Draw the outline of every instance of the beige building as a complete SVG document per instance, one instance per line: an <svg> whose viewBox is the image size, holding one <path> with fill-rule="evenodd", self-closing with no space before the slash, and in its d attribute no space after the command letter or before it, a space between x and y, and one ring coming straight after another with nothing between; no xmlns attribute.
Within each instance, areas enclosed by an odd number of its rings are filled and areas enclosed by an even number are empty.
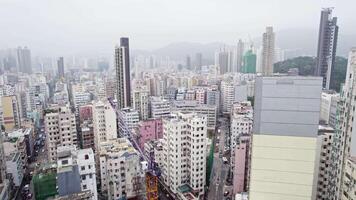
<svg viewBox="0 0 356 200"><path fill-rule="evenodd" d="M57 156L57 147L62 146L75 146L78 144L76 127L75 116L68 106L58 107L54 106L54 107L45 111L45 128L46 138L47 154L49 162L56 162Z"/></svg>
<svg viewBox="0 0 356 200"><path fill-rule="evenodd" d="M267 32L263 33L262 42L262 74L265 75L272 75L273 73L273 68L275 53L275 34L273 31L273 27L266 27L266 31Z"/></svg>
<svg viewBox="0 0 356 200"><path fill-rule="evenodd" d="M15 129L16 128L20 128L21 122L20 117L20 113L18 104L17 97L13 95L14 96L3 96L1 100L2 100L2 105L3 117L2 115L3 120L3 124L5 128L5 131L10 131Z"/></svg>
<svg viewBox="0 0 356 200"><path fill-rule="evenodd" d="M101 188L102 194L106 196L106 199L110 200L119 199L123 197L130 198L136 197L140 193L141 183L144 180L141 180L141 170L139 154L138 153L127 139L123 138L119 138L113 139L101 143L99 156L100 162L100 174Z"/></svg>

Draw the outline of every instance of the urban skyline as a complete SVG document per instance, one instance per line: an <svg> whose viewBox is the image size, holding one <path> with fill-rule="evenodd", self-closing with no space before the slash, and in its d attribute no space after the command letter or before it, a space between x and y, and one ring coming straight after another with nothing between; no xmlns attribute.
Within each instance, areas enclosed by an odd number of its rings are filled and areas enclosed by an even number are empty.
<svg viewBox="0 0 356 200"><path fill-rule="evenodd" d="M35 46L14 45L0 50L0 200L242 200L356 200L356 125L354 121L356 101L356 42L349 41L348 56L337 56L345 46L339 42L346 38L342 33L348 25L342 20L353 21L353 17L346 16L345 2L338 8L318 6L323 1L311 3L303 10L304 1L289 3L279 0L268 2L254 0L250 2L193 2L182 9L176 2L166 3L156 0L148 4L142 0L135 0L135 17L130 18L132 5L124 1L83 4L79 1L66 4L73 9L78 9L77 18L72 16L70 10L58 22L57 33L76 37L78 27L88 32L77 39L82 41L95 32L100 39L102 32L108 31L104 27L114 21L123 22L110 28L120 27L118 43L112 42L109 56L103 54L93 37L92 43L69 49L60 55L48 56L55 45L46 44L47 53L37 55ZM207 27L215 27L216 32L205 31L212 35L229 30L219 27L235 20L229 11L235 5L240 5L238 9L256 6L243 21L257 27L263 22L264 30L259 31L260 42L251 37L235 37L231 45L218 43L209 46L190 43L175 44L152 52L132 50L131 43L146 45L151 42L162 43L167 33L173 30L178 35L182 33L201 34L202 41L208 37L199 31ZM309 36L303 31L294 33L297 37L279 32L282 27L299 27L298 20L303 20L306 28L316 12L320 17L318 22L313 22L316 38L302 39ZM13 4L6 0L7 9L22 3L24 7L58 6L52 12L65 4L29 3L18 0ZM74 50L86 47L96 51L95 56L73 55ZM140 42L140 34L151 37L148 27L156 30L155 38L144 44ZM225 8L223 16L203 15L212 8ZM58 14L54 13L36 22L53 21ZM123 5L111 20L106 18L118 5ZM51 30L36 38L46 43ZM167 12L171 14L161 18L159 28L155 25L157 17ZM307 43L313 47L314 53L307 53L303 47ZM91 28L97 31L83 27L103 21L107 22ZM88 19L75 27L71 25L83 17ZM228 31L220 36L221 40L229 40ZM285 37L292 46L280 45ZM61 30L61 26L72 26L72 31ZM194 21L200 15L201 28ZM87 16L89 6L96 11ZM156 10L162 12L138 17ZM105 13L99 14L103 6L108 7ZM181 24L188 16L192 21ZM244 26L244 31L251 31L250 26ZM29 19L38 14L29 12ZM21 24L31 26L25 19ZM181 17L176 23L166 24ZM130 35L132 29L139 35ZM63 39L63 48L69 42ZM293 15L297 11L305 16ZM49 30L51 25L43 23ZM339 9L344 13L334 12ZM283 22L289 20L288 26ZM186 34L188 40L192 35Z"/></svg>

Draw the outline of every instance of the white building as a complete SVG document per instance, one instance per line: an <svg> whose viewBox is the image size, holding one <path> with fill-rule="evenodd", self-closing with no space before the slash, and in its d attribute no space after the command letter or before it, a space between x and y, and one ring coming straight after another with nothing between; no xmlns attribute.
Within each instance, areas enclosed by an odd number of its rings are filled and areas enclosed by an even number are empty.
<svg viewBox="0 0 356 200"><path fill-rule="evenodd" d="M132 93L133 109L137 110L139 114L140 120L144 120L148 119L149 109L149 90L143 87L144 88L138 88L134 89Z"/></svg>
<svg viewBox="0 0 356 200"><path fill-rule="evenodd" d="M170 105L169 101L164 99L161 97L150 97L150 115L151 117L156 119L159 118L166 117L170 115Z"/></svg>
<svg viewBox="0 0 356 200"><path fill-rule="evenodd" d="M320 120L321 120L327 124L328 124L333 127L335 127L336 123L336 112L337 104L340 98L340 96L338 93L331 91L323 91L321 97L321 101Z"/></svg>
<svg viewBox="0 0 356 200"><path fill-rule="evenodd" d="M248 93L248 88L246 84L242 85L243 84L237 84L235 85L234 96L234 102L240 102L247 101Z"/></svg>
<svg viewBox="0 0 356 200"><path fill-rule="evenodd" d="M336 125L335 139L333 140L332 149L332 153L331 157L333 161L331 164L330 183L328 186L329 196L333 199L339 199L343 196L342 191L343 184L345 184L347 180L344 179L345 168L347 167L347 163L350 162L349 159L353 159L356 155L356 124L354 120L356 116L355 105L356 107L356 99L354 98L356 95L356 48L352 48L349 54L348 64L347 69L345 83L343 86L340 98L340 102L338 105L338 115L337 117L338 121Z"/></svg>
<svg viewBox="0 0 356 200"><path fill-rule="evenodd" d="M45 127L46 139L47 155L50 162L55 162L57 157L57 147L64 146L75 146L78 144L77 139L77 135L75 117L74 112L73 114L68 106L64 106L62 107L51 107L45 111L45 117L44 121Z"/></svg>
<svg viewBox="0 0 356 200"><path fill-rule="evenodd" d="M221 82L221 94L222 108L222 112L226 113L230 113L231 111L232 105L234 101L235 97L235 91L234 84L232 80L225 80Z"/></svg>
<svg viewBox="0 0 356 200"><path fill-rule="evenodd" d="M21 185L22 181L24 176L23 163L21 159L20 153L16 152L17 153L13 153L8 156L7 155L6 166L6 171L11 174L14 185L18 187Z"/></svg>
<svg viewBox="0 0 356 200"><path fill-rule="evenodd" d="M79 182L80 186L80 192L90 191L92 195L91 200L97 200L98 198L97 189L95 160L94 159L94 153L92 149L81 149L77 150L74 146L61 146L63 147L58 147L57 152L57 184L61 191L70 194L71 189L66 191L67 184L66 180L72 183L77 183ZM79 181L74 177L78 177L78 173L80 179ZM68 173L68 170L74 173ZM78 187L76 184L74 187Z"/></svg>
<svg viewBox="0 0 356 200"><path fill-rule="evenodd" d="M165 183L173 193L178 193L181 186L188 185L195 191L199 191L199 195L203 195L204 191L206 174L206 161L207 151L206 144L207 132L206 117L193 113L179 113L172 114L171 118L167 118L163 120L164 125L163 148L164 154L162 175Z"/></svg>
<svg viewBox="0 0 356 200"><path fill-rule="evenodd" d="M117 122L115 110L113 108L110 104L110 103L106 101L105 103L101 101L98 101L93 103L93 120L94 134L94 138L95 150L99 149L100 143L106 141L110 139L117 138L118 134L117 129Z"/></svg>
<svg viewBox="0 0 356 200"><path fill-rule="evenodd" d="M117 138L102 143L101 145L99 158L100 160L101 188L102 193L107 196L107 199L110 200L119 199L123 197L130 198L137 196L139 193L140 185L142 181L141 178L140 158L137 152L132 146L128 140L124 138Z"/></svg>
<svg viewBox="0 0 356 200"><path fill-rule="evenodd" d="M233 107L231 111L230 124L231 149L235 149L236 146L239 140L240 135L241 136L245 136L250 135L252 131L253 121L253 109L250 102L248 101L244 101L246 102L238 102L233 104Z"/></svg>
<svg viewBox="0 0 356 200"><path fill-rule="evenodd" d="M196 90L196 94L195 97L196 101L200 104L205 104L206 100L206 92L204 88L199 88Z"/></svg>
<svg viewBox="0 0 356 200"><path fill-rule="evenodd" d="M146 157L149 158L151 158L152 154L155 162L155 164L156 162L161 170L163 167L164 156L163 145L163 139L159 139L157 140L151 140L145 143L144 148L144 152Z"/></svg>
<svg viewBox="0 0 356 200"><path fill-rule="evenodd" d="M216 105L212 105L200 104L196 101L174 101L173 103L172 101L172 106L171 110L172 112L176 111L183 112L194 112L198 114L204 115L207 119L207 128L210 130L214 130L216 125L217 117L217 109Z"/></svg>
<svg viewBox="0 0 356 200"><path fill-rule="evenodd" d="M217 106L217 112L221 111L220 110L220 91L219 91L217 86L215 87L211 87L207 89L206 94L206 104L209 105L213 105Z"/></svg>
<svg viewBox="0 0 356 200"><path fill-rule="evenodd" d="M125 108L121 109L123 120L125 124L126 124L128 129L130 129L130 130L138 127L139 118L139 114L138 111L135 110L130 108Z"/></svg>

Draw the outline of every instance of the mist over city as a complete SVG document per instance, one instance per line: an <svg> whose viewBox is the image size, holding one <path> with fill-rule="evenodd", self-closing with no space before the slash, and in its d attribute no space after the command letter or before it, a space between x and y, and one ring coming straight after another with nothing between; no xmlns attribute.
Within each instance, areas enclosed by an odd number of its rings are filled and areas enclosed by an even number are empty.
<svg viewBox="0 0 356 200"><path fill-rule="evenodd" d="M0 200L356 200L356 126L354 122L356 101L356 1L348 0L179 0L50 0L0 0Z"/></svg>

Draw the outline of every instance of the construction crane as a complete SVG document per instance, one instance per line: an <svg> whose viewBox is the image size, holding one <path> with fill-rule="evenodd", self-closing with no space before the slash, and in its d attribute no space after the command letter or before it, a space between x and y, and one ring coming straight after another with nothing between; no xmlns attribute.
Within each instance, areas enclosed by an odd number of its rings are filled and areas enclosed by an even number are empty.
<svg viewBox="0 0 356 200"><path fill-rule="evenodd" d="M118 109L116 109L115 103L114 103L112 98L107 99L115 111L118 121L119 130L119 136L128 139L136 150L139 152L140 158L140 159L145 161L148 163L148 167L145 173L146 195L147 200L157 200L159 199L158 190L158 178L160 175L160 171L154 159L154 152L150 152L150 153L149 157L145 156L141 149L137 143L137 142L132 136L131 131L126 124L123 119L123 115L121 111Z"/></svg>

